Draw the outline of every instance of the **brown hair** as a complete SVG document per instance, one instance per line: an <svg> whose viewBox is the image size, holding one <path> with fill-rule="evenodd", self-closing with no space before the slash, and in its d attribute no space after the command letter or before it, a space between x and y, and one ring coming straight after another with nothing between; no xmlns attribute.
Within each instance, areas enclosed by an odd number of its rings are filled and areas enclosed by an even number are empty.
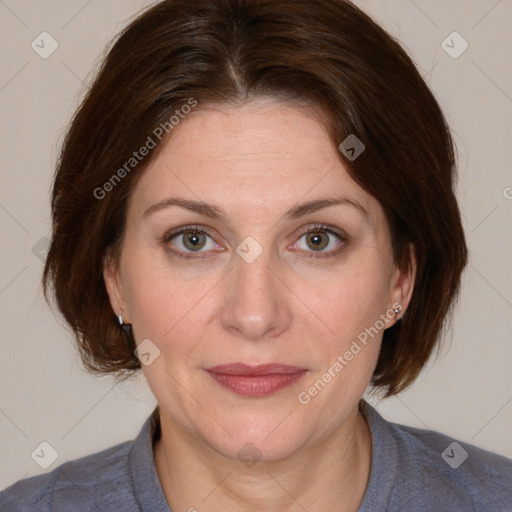
<svg viewBox="0 0 512 512"><path fill-rule="evenodd" d="M381 203L391 229L394 259L402 269L410 268L408 241L415 245L417 260L416 281L411 301L403 318L384 332L381 351L372 382L391 396L411 384L426 362L442 332L459 290L461 274L468 256L457 202L454 194L455 166L453 143L441 109L413 63L400 44L348 0L165 0L146 11L125 28L111 47L66 134L57 167L52 194L53 235L42 279L46 299L51 285L60 311L73 329L85 367L94 372L114 372L117 377L129 375L141 365L134 353L134 341L127 344L110 305L102 275L104 257L110 248L118 248L123 235L127 200L138 178L163 145L159 142L147 157L105 188L105 184L173 113L192 98L199 103L234 104L263 96L313 105L322 112L332 140L336 146L352 133L365 144L366 149L355 161L340 152L340 156L352 178Z"/></svg>

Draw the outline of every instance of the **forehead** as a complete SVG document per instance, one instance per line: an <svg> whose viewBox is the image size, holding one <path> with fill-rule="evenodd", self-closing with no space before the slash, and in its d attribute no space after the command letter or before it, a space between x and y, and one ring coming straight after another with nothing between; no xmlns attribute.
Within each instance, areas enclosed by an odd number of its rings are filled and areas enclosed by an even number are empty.
<svg viewBox="0 0 512 512"><path fill-rule="evenodd" d="M311 108L268 100L264 100L237 107L220 105L197 108L176 125L161 151L148 167L139 181L132 197L135 206L139 211L169 196L179 195L194 200L202 200L219 205L223 208L234 207L247 208L272 208L276 210L289 209L294 203L332 195L348 196L362 204L370 213L377 214L380 204L351 178L341 160L337 148L330 139L320 114Z"/></svg>

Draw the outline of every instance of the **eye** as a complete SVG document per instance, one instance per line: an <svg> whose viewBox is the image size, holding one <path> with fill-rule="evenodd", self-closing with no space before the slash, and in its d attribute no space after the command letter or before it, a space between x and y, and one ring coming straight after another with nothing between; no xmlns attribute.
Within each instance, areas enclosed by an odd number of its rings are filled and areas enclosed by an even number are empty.
<svg viewBox="0 0 512 512"><path fill-rule="evenodd" d="M207 254L212 251L222 251L225 249L215 242L204 228L197 226L185 226L181 228L165 234L162 239L162 242L168 252L185 259L203 259L210 256ZM342 232L338 232L329 226L317 224L306 228L298 234L299 239L292 247L293 249L297 248L306 253L312 258L322 258L333 257L343 250L348 243L348 239Z"/></svg>
<svg viewBox="0 0 512 512"><path fill-rule="evenodd" d="M347 241L347 237L342 234L335 231L328 226L322 225L314 225L301 232L299 241L293 247L312 253L309 257L329 257L336 256L339 252L345 248ZM335 242L337 238L339 242Z"/></svg>
<svg viewBox="0 0 512 512"><path fill-rule="evenodd" d="M195 226L187 226L175 231L164 235L162 241L170 251L178 256L185 258L204 258L204 253L214 249L218 249L222 250L219 245L215 243L205 230ZM195 255L192 253L200 253Z"/></svg>

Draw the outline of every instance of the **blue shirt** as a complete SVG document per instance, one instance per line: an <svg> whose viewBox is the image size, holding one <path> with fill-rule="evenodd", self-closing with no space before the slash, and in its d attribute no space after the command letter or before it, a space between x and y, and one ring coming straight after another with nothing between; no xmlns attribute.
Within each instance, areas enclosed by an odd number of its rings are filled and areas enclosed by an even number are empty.
<svg viewBox="0 0 512 512"><path fill-rule="evenodd" d="M379 512L384 511L401 512L512 512L512 460L453 439L443 434L388 422L368 403L362 401L362 411L368 422L372 437L371 471L367 488L358 512ZM137 438L96 453L64 463L49 472L18 481L0 493L0 512L104 512L111 511L134 512L171 512L157 474L153 453L153 443L160 436L159 410L157 406L144 424ZM198 503L196 509L200 512L208 510Z"/></svg>

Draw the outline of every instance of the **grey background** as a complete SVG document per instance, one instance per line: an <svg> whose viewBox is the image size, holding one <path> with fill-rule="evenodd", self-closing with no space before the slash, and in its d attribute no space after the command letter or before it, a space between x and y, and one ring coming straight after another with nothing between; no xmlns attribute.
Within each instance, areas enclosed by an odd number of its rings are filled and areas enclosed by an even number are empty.
<svg viewBox="0 0 512 512"><path fill-rule="evenodd" d="M156 403L141 374L123 385L115 385L111 377L96 377L83 371L65 324L42 300L40 282L45 244L50 229L49 192L55 162L65 129L107 42L139 11L152 2L129 0L0 0L0 48L2 63L0 72L1 152L0 222L2 237L0 276L1 345L0 372L0 489L19 479L46 471L33 461L30 454L45 440L59 453L49 470L66 461L133 438ZM428 366L411 389L386 401L371 400L389 420L441 431L453 437L512 457L512 227L511 117L512 109L511 36L512 2L508 0L358 0L358 4L405 45L435 93L450 122L458 149L460 179L458 193L471 256L453 326L453 340L449 336L439 357ZM470 45L457 59L449 56L441 43L456 30ZM30 46L46 30L58 44L57 50L45 60ZM461 49L461 39L448 38L452 53Z"/></svg>

